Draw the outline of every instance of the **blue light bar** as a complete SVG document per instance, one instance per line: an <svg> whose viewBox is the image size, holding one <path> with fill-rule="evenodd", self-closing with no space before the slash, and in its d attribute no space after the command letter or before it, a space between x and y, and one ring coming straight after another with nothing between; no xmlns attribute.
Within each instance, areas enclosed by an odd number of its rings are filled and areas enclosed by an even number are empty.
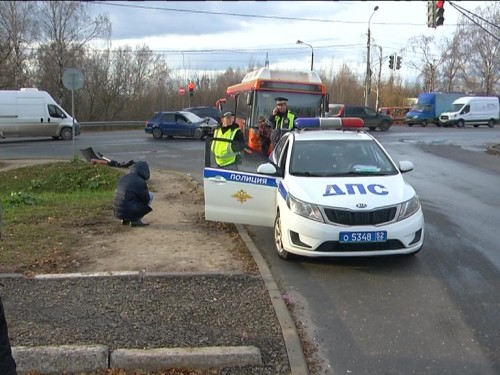
<svg viewBox="0 0 500 375"><path fill-rule="evenodd" d="M342 118L327 117L329 118L297 118L295 121L295 126L299 129L329 129L338 130L342 128Z"/></svg>

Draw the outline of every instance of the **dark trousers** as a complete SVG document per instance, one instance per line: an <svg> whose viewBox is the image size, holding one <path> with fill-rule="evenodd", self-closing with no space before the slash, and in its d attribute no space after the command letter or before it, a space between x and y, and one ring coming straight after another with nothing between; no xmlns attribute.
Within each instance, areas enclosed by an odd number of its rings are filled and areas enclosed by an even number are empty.
<svg viewBox="0 0 500 375"><path fill-rule="evenodd" d="M8 334L7 323L5 317L2 301L0 296L0 375L16 375L16 364L11 352L11 347Z"/></svg>

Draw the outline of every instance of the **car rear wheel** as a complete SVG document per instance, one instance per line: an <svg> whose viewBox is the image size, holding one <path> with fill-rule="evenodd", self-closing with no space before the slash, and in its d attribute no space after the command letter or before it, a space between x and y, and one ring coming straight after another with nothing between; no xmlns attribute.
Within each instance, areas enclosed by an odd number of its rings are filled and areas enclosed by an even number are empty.
<svg viewBox="0 0 500 375"><path fill-rule="evenodd" d="M281 221L279 212L278 212L275 219L274 228L275 248L278 255L283 259L290 259L292 255L283 248L282 236L282 232Z"/></svg>
<svg viewBox="0 0 500 375"><path fill-rule="evenodd" d="M153 129L152 134L154 139L161 139L163 136L163 131L159 128L157 127Z"/></svg>
<svg viewBox="0 0 500 375"><path fill-rule="evenodd" d="M490 119L488 123L488 127L493 128L495 125L495 121L494 119Z"/></svg>
<svg viewBox="0 0 500 375"><path fill-rule="evenodd" d="M198 140L202 139L204 135L204 133L203 129L199 128L196 128L194 132L194 138Z"/></svg>

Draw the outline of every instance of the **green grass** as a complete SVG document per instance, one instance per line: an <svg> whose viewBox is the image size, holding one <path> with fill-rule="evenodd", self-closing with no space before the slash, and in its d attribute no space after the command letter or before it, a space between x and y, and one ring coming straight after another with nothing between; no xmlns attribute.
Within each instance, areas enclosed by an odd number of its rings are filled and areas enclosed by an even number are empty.
<svg viewBox="0 0 500 375"><path fill-rule="evenodd" d="M2 210L0 249L0 272L59 272L80 261L74 255L84 233L91 233L94 227L113 224L113 205L114 191L123 171L112 167L76 160L71 162L63 162L44 164L4 171L0 171L0 197Z"/></svg>

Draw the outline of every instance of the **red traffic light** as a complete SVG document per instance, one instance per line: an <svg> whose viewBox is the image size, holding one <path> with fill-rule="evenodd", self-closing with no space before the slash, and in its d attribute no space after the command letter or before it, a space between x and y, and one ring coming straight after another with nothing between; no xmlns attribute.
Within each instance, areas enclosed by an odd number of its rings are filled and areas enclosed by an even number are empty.
<svg viewBox="0 0 500 375"><path fill-rule="evenodd" d="M195 88L195 84L192 82L190 82L188 86L189 91L192 92L193 92Z"/></svg>
<svg viewBox="0 0 500 375"><path fill-rule="evenodd" d="M444 6L445 1L443 0L439 0L436 2L436 6L439 10L439 8L443 8Z"/></svg>

